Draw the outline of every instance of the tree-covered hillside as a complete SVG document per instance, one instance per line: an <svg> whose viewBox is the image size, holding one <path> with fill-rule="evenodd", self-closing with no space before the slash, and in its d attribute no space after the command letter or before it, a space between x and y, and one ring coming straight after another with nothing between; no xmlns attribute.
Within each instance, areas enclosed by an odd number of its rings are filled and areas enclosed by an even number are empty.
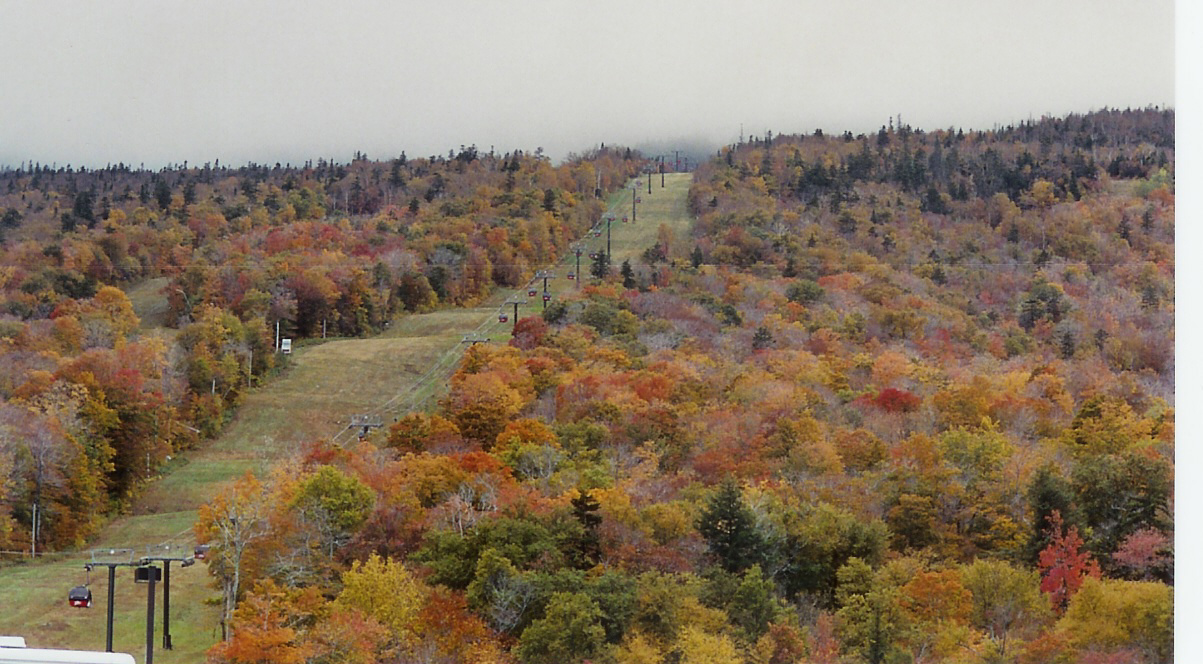
<svg viewBox="0 0 1203 664"><path fill-rule="evenodd" d="M958 662L1167 662L1173 660L1174 506L1174 112L1147 108L1048 118L990 131L923 131L890 122L873 135L771 135L724 148L675 189L649 178L622 198L681 196L691 221L638 212L649 243L624 255L597 253L589 279L516 325L509 344L470 344L437 407L404 415L360 440L337 445L320 439L264 477L248 475L203 507L195 527L224 617L212 662L453 662L726 664ZM171 278L169 319L182 325L179 379L199 401L236 344L214 331L286 320L300 334L320 334L321 320L345 334L368 333L402 310L476 301L490 286L521 287L540 263L561 255L604 211L593 190L620 187L645 164L605 152L557 168L532 157L351 164L336 185L313 173L245 189L245 177L195 185L201 204L172 198L139 229L177 229L189 256L149 262ZM8 407L25 414L67 381L86 407L96 359L135 353L141 342L115 343L97 350L71 348L44 376L11 386ZM8 361L40 368L60 323L11 309ZM383 195L383 208L326 224L301 212L306 196L349 212L361 198L350 185L387 191L394 170L410 193ZM118 292L98 291L74 301L76 319L130 326ZM9 240L49 283L79 254L65 235L57 254ZM136 236L96 223L95 240ZM14 280L11 302L57 289L24 289ZM191 211L209 200L224 224Z"/></svg>
<svg viewBox="0 0 1203 664"><path fill-rule="evenodd" d="M86 543L107 517L123 509L170 456L216 434L231 417L246 392L276 370L275 337L369 336L406 313L480 302L496 288L526 282L536 266L566 251L567 243L597 221L603 208L599 197L627 180L642 161L628 150L599 150L555 167L539 154L480 154L473 146L444 157L371 161L361 155L347 165L325 161L301 166L183 166L151 171L119 165L93 170L29 164L0 171L0 211L4 241L0 288L0 549L30 549L37 509L36 549L49 550Z"/></svg>
<svg viewBox="0 0 1203 664"><path fill-rule="evenodd" d="M889 125L873 136L769 136L727 148L698 170L687 197L696 220L691 238L663 230L639 259L615 266L596 259L594 278L577 298L556 302L540 317L522 318L507 347L472 346L437 411L404 416L379 437L345 449L316 443L306 457L271 479L248 480L204 514L197 531L226 553L241 541L220 528L232 510L255 510L264 528L239 561L225 554L211 571L226 580L236 566L258 580L232 613L231 638L213 651L219 661L254 661L268 652L316 662L326 657L524 662L1167 661L1172 657L1173 505L1173 112L1141 110L1047 119L993 132L921 131Z"/></svg>

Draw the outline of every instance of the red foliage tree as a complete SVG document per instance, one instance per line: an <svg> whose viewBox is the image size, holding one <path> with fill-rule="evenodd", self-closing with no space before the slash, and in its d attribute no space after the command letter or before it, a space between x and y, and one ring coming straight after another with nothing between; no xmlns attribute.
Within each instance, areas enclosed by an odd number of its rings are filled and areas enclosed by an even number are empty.
<svg viewBox="0 0 1203 664"><path fill-rule="evenodd" d="M921 401L920 397L907 391L894 388L887 388L880 391L873 401L876 406L888 412L913 412L919 408Z"/></svg>
<svg viewBox="0 0 1203 664"><path fill-rule="evenodd" d="M548 330L548 326L540 316L527 316L518 320L515 325L510 345L521 350L532 350L541 344Z"/></svg>
<svg viewBox="0 0 1203 664"><path fill-rule="evenodd" d="M1049 526L1050 543L1039 555L1038 566L1042 575L1041 590L1049 595L1053 610L1058 614L1063 613L1071 598L1081 586L1087 576L1098 578L1102 575L1099 566L1088 551L1083 551L1083 541L1074 526L1065 529L1059 510L1054 510L1048 518Z"/></svg>

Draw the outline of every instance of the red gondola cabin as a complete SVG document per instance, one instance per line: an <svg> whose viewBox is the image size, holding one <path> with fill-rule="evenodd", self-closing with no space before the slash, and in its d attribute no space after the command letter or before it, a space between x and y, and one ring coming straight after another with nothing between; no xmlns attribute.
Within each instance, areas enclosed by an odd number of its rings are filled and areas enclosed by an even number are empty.
<svg viewBox="0 0 1203 664"><path fill-rule="evenodd" d="M92 595L90 589L86 586L76 586L71 589L68 594L69 605L76 608L90 608L92 605Z"/></svg>

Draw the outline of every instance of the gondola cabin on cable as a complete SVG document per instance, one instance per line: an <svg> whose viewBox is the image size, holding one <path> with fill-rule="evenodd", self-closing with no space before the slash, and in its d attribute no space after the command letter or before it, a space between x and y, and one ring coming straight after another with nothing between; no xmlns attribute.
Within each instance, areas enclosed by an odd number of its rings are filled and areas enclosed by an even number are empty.
<svg viewBox="0 0 1203 664"><path fill-rule="evenodd" d="M542 295L543 302L547 302L551 300L551 295L549 291L544 291L543 296Z"/></svg>
<svg viewBox="0 0 1203 664"><path fill-rule="evenodd" d="M507 314L504 312L500 312L498 316L498 320L500 323L504 323L508 322L509 318Z"/></svg>
<svg viewBox="0 0 1203 664"><path fill-rule="evenodd" d="M194 549L194 558L197 560L205 560L210 547L209 545L197 545Z"/></svg>
<svg viewBox="0 0 1203 664"><path fill-rule="evenodd" d="M535 297L538 293L537 289L533 288L529 288L527 293L528 297Z"/></svg>
<svg viewBox="0 0 1203 664"><path fill-rule="evenodd" d="M572 280L576 279L575 278L575 273L573 272L568 272L567 275L567 279Z"/></svg>
<svg viewBox="0 0 1203 664"><path fill-rule="evenodd" d="M629 218L626 216L625 215L622 219L623 224L624 223L628 223L629 222Z"/></svg>
<svg viewBox="0 0 1203 664"><path fill-rule="evenodd" d="M82 585L71 588L68 594L69 606L77 608L90 608L92 605L92 594L90 588L85 585Z"/></svg>

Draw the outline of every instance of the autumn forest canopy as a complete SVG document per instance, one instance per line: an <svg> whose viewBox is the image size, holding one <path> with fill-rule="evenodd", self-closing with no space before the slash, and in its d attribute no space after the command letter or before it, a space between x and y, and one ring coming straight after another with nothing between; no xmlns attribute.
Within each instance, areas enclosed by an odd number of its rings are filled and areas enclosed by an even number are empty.
<svg viewBox="0 0 1203 664"><path fill-rule="evenodd" d="M263 473L237 478L198 511L196 526L221 614L211 662L787 663L792 662L1167 662L1173 660L1174 506L1174 111L1151 108L1043 118L993 130L921 130L889 122L870 135L771 134L724 147L688 175L684 226L661 221L654 240L620 263L602 253L563 297L521 314L508 341L468 346L440 398L341 445L316 436ZM26 164L0 171L0 550L29 549L37 510L38 547L60 551L83 547L145 491L167 462L220 436L252 390L269 389L291 362L275 352L277 333L304 343L372 337L407 317L495 302L568 254L639 175L674 165L626 148L598 148L555 165L539 153L495 154L464 146L448 155L263 166L187 165L151 171L119 165L93 170Z"/></svg>

